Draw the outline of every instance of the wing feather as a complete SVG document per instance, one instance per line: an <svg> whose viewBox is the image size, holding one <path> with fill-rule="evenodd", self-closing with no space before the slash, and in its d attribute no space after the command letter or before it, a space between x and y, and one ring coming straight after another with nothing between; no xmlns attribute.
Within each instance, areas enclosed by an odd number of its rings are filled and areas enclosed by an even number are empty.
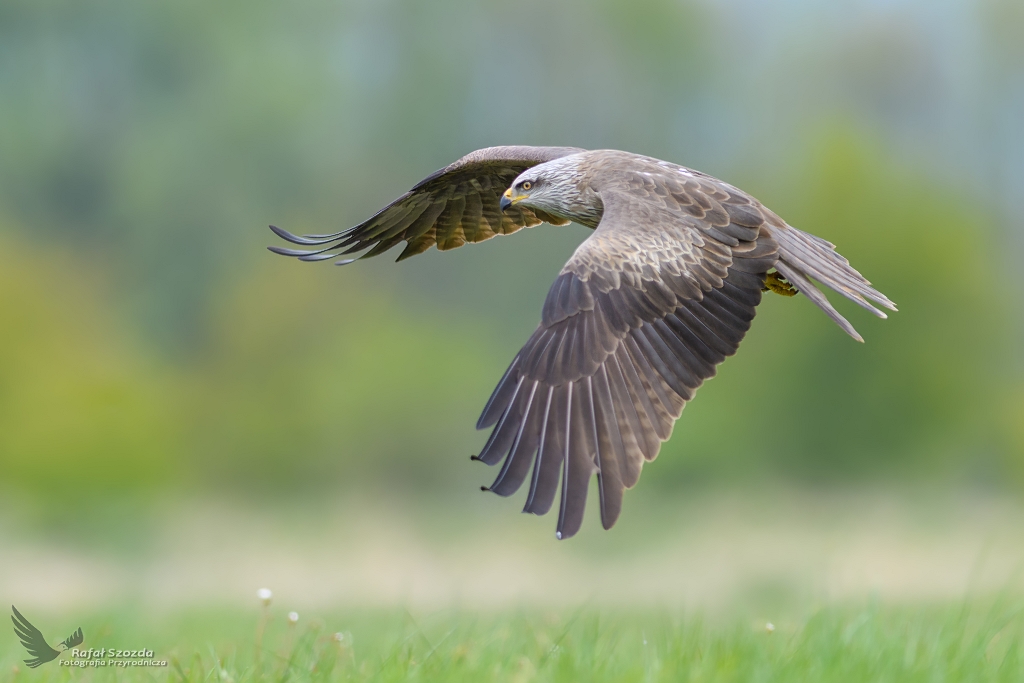
<svg viewBox="0 0 1024 683"><path fill-rule="evenodd" d="M631 340L627 337L616 353L616 359L630 393L639 418L642 424L642 433L648 442L643 454L646 460L652 460L656 457L661 441L667 439L671 432L673 417L665 406L657 391L653 389L641 374L641 370L636 365L629 350L629 344Z"/></svg>
<svg viewBox="0 0 1024 683"><path fill-rule="evenodd" d="M436 240L438 249L442 251L453 249L466 244L462 221L467 202L465 193L453 197L447 201L444 210L436 222Z"/></svg>
<svg viewBox="0 0 1024 683"><path fill-rule="evenodd" d="M550 509L559 490L559 477L569 444L570 429L571 385L562 385L554 388L551 406L544 429L541 445L534 467L530 491L523 511L539 515L546 514Z"/></svg>
<svg viewBox="0 0 1024 683"><path fill-rule="evenodd" d="M543 408L537 392L539 383L534 381L523 412L525 417L521 422L514 441L500 473L490 488L493 492L504 496L511 495L521 486L528 473L539 437ZM550 396L552 387L546 387L542 389L545 395L544 406Z"/></svg>
<svg viewBox="0 0 1024 683"><path fill-rule="evenodd" d="M519 373L514 391L508 401L508 405L501 415L501 417L477 459L490 465L497 464L507 451L511 444L521 415L521 407L517 410L516 398L520 395L525 376Z"/></svg>
<svg viewBox="0 0 1024 683"><path fill-rule="evenodd" d="M593 407L591 378L587 377L583 381L571 383L570 416L568 420L570 438L566 445L566 454L563 462L562 485L558 525L556 534L560 539L570 537L578 531L582 523L586 500L588 484L596 469L595 458L598 452L595 415Z"/></svg>
<svg viewBox="0 0 1024 683"><path fill-rule="evenodd" d="M477 424L477 430L492 426L504 413L511 401L518 384L519 377L516 373L518 367L521 354L517 354L492 394Z"/></svg>
<svg viewBox="0 0 1024 683"><path fill-rule="evenodd" d="M614 354L610 355L603 368L608 377L608 383L614 397L613 403L619 407L617 412L620 420L619 430L629 461L637 463L635 468L629 468L630 476L623 479L635 483L638 478L642 462L657 452L657 444L649 443L647 437L654 430L646 418L645 407L639 398L631 391L619 361L620 347ZM627 482L627 487L632 485Z"/></svg>
<svg viewBox="0 0 1024 683"><path fill-rule="evenodd" d="M597 471L602 525L607 529L614 525L621 511L623 493L626 487L623 478L623 471L626 467L627 456L623 445L614 403L608 383L604 365L590 380L593 391L594 412L592 417L595 436L598 446L596 454L599 465Z"/></svg>

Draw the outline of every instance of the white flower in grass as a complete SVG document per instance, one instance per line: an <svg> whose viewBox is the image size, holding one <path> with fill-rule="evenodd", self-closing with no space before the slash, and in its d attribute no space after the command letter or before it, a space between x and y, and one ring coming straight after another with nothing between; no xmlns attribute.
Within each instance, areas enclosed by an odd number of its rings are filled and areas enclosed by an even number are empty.
<svg viewBox="0 0 1024 683"><path fill-rule="evenodd" d="M262 603L265 608L270 605L273 595L271 590L267 588L260 588L257 592L257 597Z"/></svg>
<svg viewBox="0 0 1024 683"><path fill-rule="evenodd" d="M332 637L334 641L340 643L344 642L345 638L345 637L344 633L340 632L335 632Z"/></svg>
<svg viewBox="0 0 1024 683"><path fill-rule="evenodd" d="M770 634L774 632L776 628L774 624L771 622L767 622L765 625L765 629L766 633Z"/></svg>
<svg viewBox="0 0 1024 683"><path fill-rule="evenodd" d="M292 611L287 614L287 619L290 625L295 625L299 621L299 615L296 611Z"/></svg>

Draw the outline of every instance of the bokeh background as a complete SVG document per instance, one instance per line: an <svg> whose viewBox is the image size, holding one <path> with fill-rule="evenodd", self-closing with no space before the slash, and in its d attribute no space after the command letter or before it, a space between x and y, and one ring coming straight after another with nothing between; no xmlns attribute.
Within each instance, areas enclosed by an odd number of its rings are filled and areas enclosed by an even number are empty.
<svg viewBox="0 0 1024 683"><path fill-rule="evenodd" d="M1024 560L1024 310L1019 282L1024 240L1024 7L1018 0L858 0L842 3L684 0L523 2L378 0L265 2L3 0L0 4L0 541L5 546L0 588L21 604L66 605L70 602L248 600L257 586L271 583L298 604L338 601L508 602L558 599L738 601L755 592L955 594L973 585L1004 586ZM686 410L656 462L648 465L615 530L601 532L593 504L580 538L556 544L553 519L518 516L519 497L507 501L478 491L495 473L468 459L484 442L473 421L507 363L535 326L547 287L587 230L546 226L446 253L432 251L396 266L390 254L341 269L274 257L269 222L296 232L330 232L355 224L429 173L474 149L501 143L628 149L698 168L747 189L794 225L828 239L902 309L884 323L837 302L868 342L854 343L807 301L767 296L748 339Z"/></svg>

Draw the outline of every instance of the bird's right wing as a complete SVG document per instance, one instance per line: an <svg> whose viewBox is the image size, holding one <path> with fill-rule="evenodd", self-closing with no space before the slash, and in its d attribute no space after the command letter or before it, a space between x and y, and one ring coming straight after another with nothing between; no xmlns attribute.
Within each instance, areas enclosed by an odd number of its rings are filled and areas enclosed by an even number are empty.
<svg viewBox="0 0 1024 683"><path fill-rule="evenodd" d="M295 244L314 247L308 250L268 247L273 252L307 261L319 261L362 252L361 256L339 261L341 265L361 257L373 257L404 241L407 245L397 261L423 252L436 244L439 250L453 249L469 242L479 242L500 234L507 234L544 222L560 225L568 223L544 213L520 206L511 208L503 214L499 207L501 195L518 175L532 166L585 150L568 147L505 146L477 150L429 176L366 221L352 228L328 235L297 236L274 226L270 228L280 237Z"/></svg>
<svg viewBox="0 0 1024 683"><path fill-rule="evenodd" d="M63 641L63 643L68 650L76 647L84 642L83 630L79 627L76 631Z"/></svg>
<svg viewBox="0 0 1024 683"><path fill-rule="evenodd" d="M60 653L48 645L42 633L35 627L12 605L14 629L21 642L32 658L24 660L27 666L35 668L58 657Z"/></svg>
<svg viewBox="0 0 1024 683"><path fill-rule="evenodd" d="M509 496L521 486L534 465L525 511L545 515L562 485L557 537L566 539L580 529L590 478L598 474L602 525L611 528L620 513L623 491L637 483L643 463L654 459L686 403L723 360L734 353L752 321L766 273L777 260L777 245L764 228L764 217L750 199L712 179L682 175L652 164L649 171L618 175L624 187L600 193L604 209L599 227L577 250L550 289L540 325L507 370L480 417L478 429L496 425L478 458L490 465L505 461L490 491Z"/></svg>

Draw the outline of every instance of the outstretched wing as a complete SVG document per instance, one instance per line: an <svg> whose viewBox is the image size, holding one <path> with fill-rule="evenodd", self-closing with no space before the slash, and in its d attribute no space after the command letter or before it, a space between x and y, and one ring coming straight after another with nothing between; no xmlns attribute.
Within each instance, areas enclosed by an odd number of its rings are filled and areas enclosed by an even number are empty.
<svg viewBox="0 0 1024 683"><path fill-rule="evenodd" d="M429 176L366 221L352 228L332 234L297 236L271 225L272 230L286 241L315 248L308 250L268 247L273 252L309 261L317 261L363 252L362 257L376 256L404 241L408 244L397 261L424 252L436 243L439 250L453 249L469 242L479 242L500 234L507 234L544 222L560 225L568 223L542 212L516 206L503 214L499 207L501 195L521 172L540 163L583 151L577 148L555 147L505 146L477 150ZM337 262L343 265L356 259L352 258Z"/></svg>
<svg viewBox="0 0 1024 683"><path fill-rule="evenodd" d="M83 643L84 639L82 628L80 627L62 642L67 649L72 649Z"/></svg>
<svg viewBox="0 0 1024 683"><path fill-rule="evenodd" d="M491 465L505 461L490 490L507 497L517 490L533 470L524 511L544 515L561 489L557 537L568 538L580 529L591 475L598 475L602 524L609 529L619 516L624 489L637 484L643 462L654 459L687 401L725 358L735 352L756 313L766 272L776 263L778 247L756 202L731 186L681 167L649 160L632 171L619 169L597 184L605 211L596 230L577 250L549 290L540 325L512 363L492 395L477 425L480 429L496 425L478 458Z"/></svg>
<svg viewBox="0 0 1024 683"><path fill-rule="evenodd" d="M24 647L32 658L24 660L27 666L34 668L57 658L60 653L49 646L41 632L35 627L12 605L14 629Z"/></svg>

